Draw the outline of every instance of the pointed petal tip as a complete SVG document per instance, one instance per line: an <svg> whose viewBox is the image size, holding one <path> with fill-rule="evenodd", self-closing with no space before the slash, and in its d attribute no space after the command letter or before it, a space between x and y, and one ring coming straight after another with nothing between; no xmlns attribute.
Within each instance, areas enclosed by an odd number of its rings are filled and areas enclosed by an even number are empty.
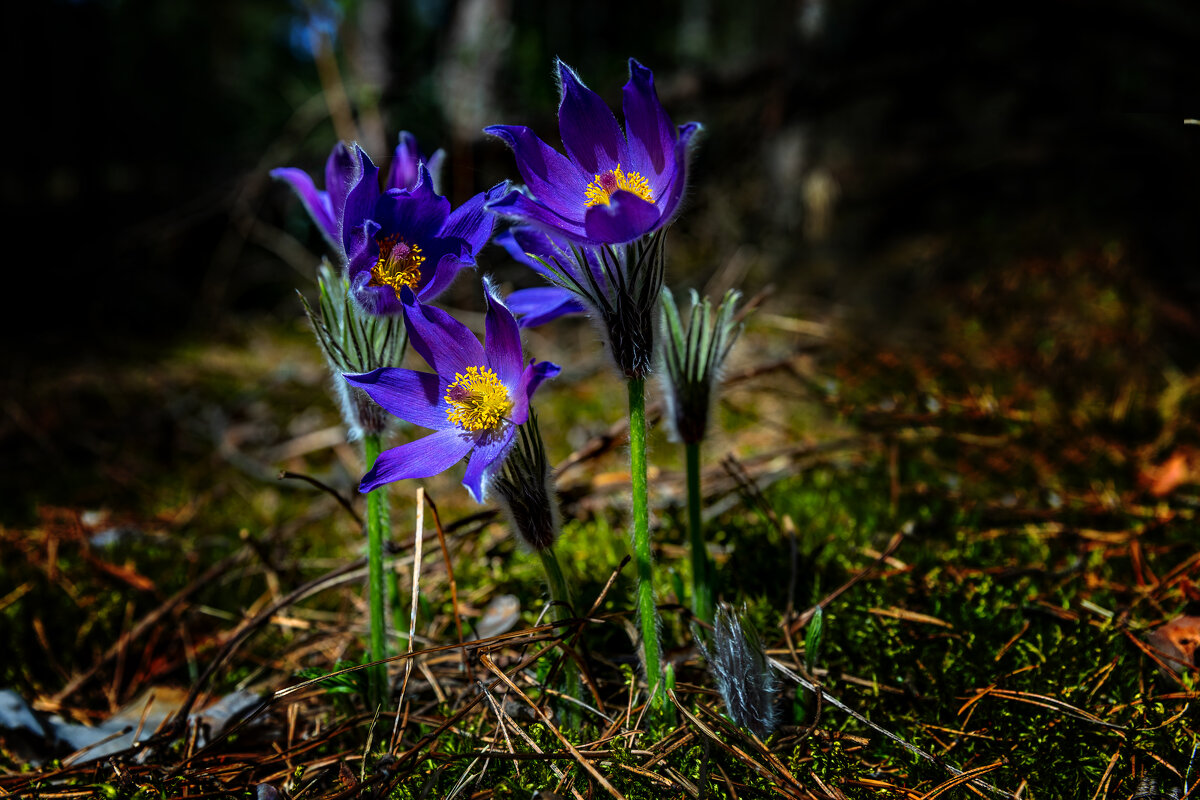
<svg viewBox="0 0 1200 800"><path fill-rule="evenodd" d="M360 162L364 168L373 167L375 166L372 160L363 148L356 142L351 142L348 146L353 148L354 153L359 158Z"/></svg>
<svg viewBox="0 0 1200 800"><path fill-rule="evenodd" d="M645 66L635 58L630 57L628 61L629 74L631 79L637 78L653 82L653 71Z"/></svg>
<svg viewBox="0 0 1200 800"><path fill-rule="evenodd" d="M499 213L499 209L505 208L513 205L517 196L523 194L518 186L509 185L503 193L493 197L490 192L484 204L484 209L495 213Z"/></svg>
<svg viewBox="0 0 1200 800"><path fill-rule="evenodd" d="M556 78L558 82L560 90L560 107L562 102L567 96L568 92L587 91L587 87L584 83L575 69L558 58L556 61Z"/></svg>
<svg viewBox="0 0 1200 800"><path fill-rule="evenodd" d="M562 371L562 367L555 362L543 361L539 362L535 359L531 359L529 367L540 382L545 380L552 379L560 375Z"/></svg>
<svg viewBox="0 0 1200 800"><path fill-rule="evenodd" d="M369 385L375 382L374 378L378 375L379 369L365 373L342 373L342 377L347 383L360 388L365 385Z"/></svg>
<svg viewBox="0 0 1200 800"><path fill-rule="evenodd" d="M517 149L522 138L534 135L529 127L521 125L502 125L501 124L488 126L482 129L486 135L499 139L505 143L510 149Z"/></svg>
<svg viewBox="0 0 1200 800"><path fill-rule="evenodd" d="M433 180L425 161L420 161L417 168L418 174L418 179L414 189L422 187L428 188L431 193L433 190Z"/></svg>
<svg viewBox="0 0 1200 800"><path fill-rule="evenodd" d="M501 298L496 282L491 274L481 275L481 279L485 295L485 301L489 308L494 303L508 308Z"/></svg>
<svg viewBox="0 0 1200 800"><path fill-rule="evenodd" d="M509 179L505 179L493 186L484 193L485 207L487 203L500 198L508 193L513 188L513 184Z"/></svg>

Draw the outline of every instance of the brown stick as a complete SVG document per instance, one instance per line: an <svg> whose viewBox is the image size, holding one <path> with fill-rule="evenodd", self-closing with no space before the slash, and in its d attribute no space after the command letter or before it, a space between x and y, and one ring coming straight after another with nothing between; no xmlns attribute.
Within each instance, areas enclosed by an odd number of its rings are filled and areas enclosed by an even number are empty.
<svg viewBox="0 0 1200 800"><path fill-rule="evenodd" d="M446 542L444 531L436 504L429 493L425 493L424 497L429 506L432 513L447 572L448 580L451 593L454 619L458 643L464 642L464 637L456 585L452 562ZM469 682L474 680L472 666L463 649L463 660Z"/></svg>

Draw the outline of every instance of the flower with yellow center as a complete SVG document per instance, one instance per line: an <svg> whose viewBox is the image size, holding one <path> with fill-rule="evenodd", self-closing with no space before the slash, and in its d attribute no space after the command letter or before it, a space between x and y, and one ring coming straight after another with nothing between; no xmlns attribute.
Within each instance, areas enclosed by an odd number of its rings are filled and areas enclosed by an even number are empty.
<svg viewBox="0 0 1200 800"><path fill-rule="evenodd" d="M417 426L432 429L434 433L383 452L359 485L363 493L383 484L399 480L434 476L469 457L463 483L479 503L485 500L488 488L513 444L515 432L529 417L529 400L540 383L558 374L559 366L547 362L525 361L517 322L488 279L483 280L488 307L484 323L486 338L482 345L471 330L443 310L420 302L412 292L405 292L402 300L411 347L427 361L435 372L386 367L369 373L344 375L347 384L363 391L387 412Z"/></svg>
<svg viewBox="0 0 1200 800"><path fill-rule="evenodd" d="M450 407L447 411L447 420L467 431L476 432L494 430L506 419L512 410L513 405L507 389L493 370L485 366L466 367L466 374L456 373L454 382L449 385L444 399Z"/></svg>
<svg viewBox="0 0 1200 800"><path fill-rule="evenodd" d="M619 164L613 169L596 175L592 183L587 186L585 191L586 197L585 206L590 208L599 205L608 205L611 201L612 194L619 190L632 192L648 202L653 202L652 193L647 179L636 172L625 173Z"/></svg>
<svg viewBox="0 0 1200 800"><path fill-rule="evenodd" d="M382 239L379 243L379 257L370 271L371 276L368 286L390 286L395 292L398 299L401 295L401 289L406 286L415 292L421 279L421 265L426 261L419 245L407 243L403 237L397 234Z"/></svg>
<svg viewBox="0 0 1200 800"><path fill-rule="evenodd" d="M488 211L535 227L570 242L588 246L629 244L668 226L675 218L686 189L689 153L700 127L696 122L676 127L658 99L651 70L630 59L629 81L622 89L624 128L602 97L584 85L578 74L560 60L557 65L560 90L558 119L562 150L554 148L525 125L491 125L484 131L503 140L512 149L524 184L485 204Z"/></svg>

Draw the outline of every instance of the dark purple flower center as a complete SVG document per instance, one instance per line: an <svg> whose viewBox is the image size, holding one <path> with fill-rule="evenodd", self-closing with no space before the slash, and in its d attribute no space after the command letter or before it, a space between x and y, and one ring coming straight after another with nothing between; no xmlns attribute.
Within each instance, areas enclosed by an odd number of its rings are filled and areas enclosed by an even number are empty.
<svg viewBox="0 0 1200 800"><path fill-rule="evenodd" d="M377 239L379 250L378 259L371 269L371 279L367 286L389 286L394 290L399 300L402 287L406 286L415 292L419 284L421 275L421 266L425 260L419 245L407 243L399 233Z"/></svg>

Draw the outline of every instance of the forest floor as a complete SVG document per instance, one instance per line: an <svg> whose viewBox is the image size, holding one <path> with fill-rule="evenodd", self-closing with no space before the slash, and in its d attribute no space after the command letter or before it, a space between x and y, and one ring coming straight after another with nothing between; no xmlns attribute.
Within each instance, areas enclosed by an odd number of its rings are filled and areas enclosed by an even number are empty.
<svg viewBox="0 0 1200 800"><path fill-rule="evenodd" d="M395 705L374 713L361 694L364 619L359 450L347 442L326 388L329 381L305 326L245 325L213 343L178 345L151 366L79 366L8 402L5 433L27 443L8 468L28 470L26 502L0 531L0 638L9 648L0 673L9 715L0 718L0 793L20 797L498 798L561 797L1086 797L1179 797L1200 783L1194 651L1199 637L1200 373L1171 352L1177 308L1145 284L1116 247L1015 261L1008 270L970 278L930 299L926 326L881 347L827 315L768 300L752 316L727 368L703 475L708 539L718 566L719 593L758 633L777 668L779 728L762 740L731 723L694 637L680 448L655 424L649 453L663 644L677 676L668 716L648 714L633 641L622 386L595 352L595 333L585 322L528 333L529 352L567 366L537 401L567 520L557 548L578 602L571 625L549 625L539 559L516 543L493 508L472 506L453 472L428 481L418 541L415 481L391 487ZM586 708L572 707L557 690L566 648L581 654L588 679ZM102 729L109 741L80 753L66 743L76 724ZM241 713L171 725L221 699ZM287 473L314 478L352 501L349 511L331 494ZM819 606L821 636L808 634ZM815 694L788 675L820 685Z"/></svg>

